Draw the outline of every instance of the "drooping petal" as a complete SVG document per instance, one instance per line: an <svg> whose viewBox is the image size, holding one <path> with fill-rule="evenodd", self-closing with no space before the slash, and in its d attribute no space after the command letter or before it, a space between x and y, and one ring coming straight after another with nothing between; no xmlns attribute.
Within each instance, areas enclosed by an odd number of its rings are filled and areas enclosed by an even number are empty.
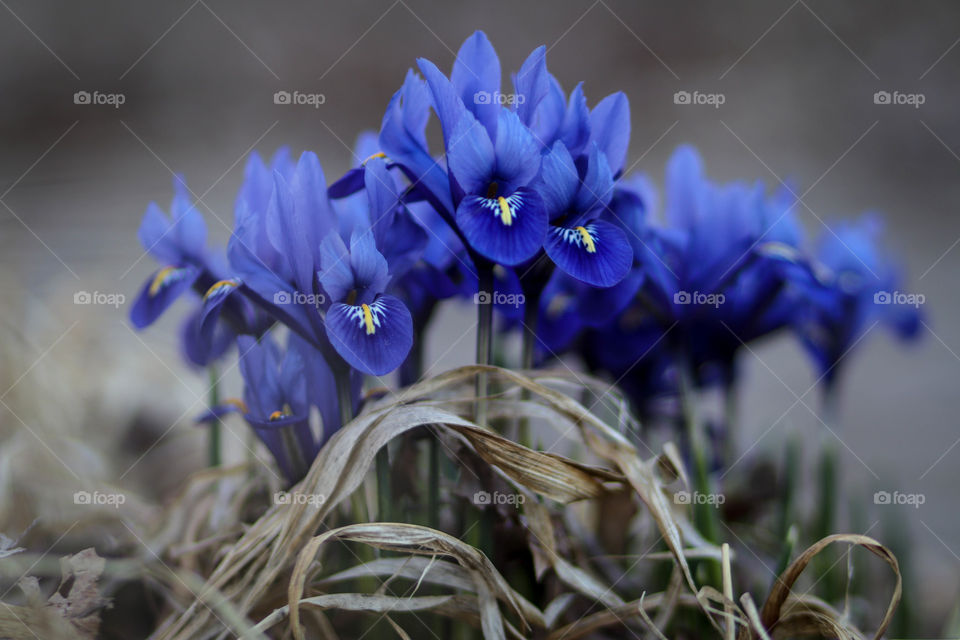
<svg viewBox="0 0 960 640"><path fill-rule="evenodd" d="M219 281L210 287L205 293L202 300L199 324L200 335L206 339L211 337L224 306L241 285L241 281L234 279Z"/></svg>
<svg viewBox="0 0 960 640"><path fill-rule="evenodd" d="M500 62L492 45L483 31L477 31L464 42L457 55L450 78L462 101L488 131L491 138L495 136L497 128L497 113L499 109L498 95L500 90L501 80Z"/></svg>
<svg viewBox="0 0 960 640"><path fill-rule="evenodd" d="M201 310L197 309L188 316L181 327L182 345L184 355L188 361L199 367L205 367L224 355L234 343L236 335L225 323L215 323L213 330L203 334L200 329L200 322Z"/></svg>
<svg viewBox="0 0 960 640"><path fill-rule="evenodd" d="M508 197L489 198L477 196L466 196L456 211L456 221L473 248L492 261L509 266L517 265L532 257L542 246L547 231L548 221L547 212L539 195L531 189L520 188Z"/></svg>
<svg viewBox="0 0 960 640"><path fill-rule="evenodd" d="M176 299L193 285L199 275L199 270L193 267L185 267L167 266L154 273L146 282L133 304L130 314L132 324L139 329L145 328L154 322Z"/></svg>
<svg viewBox="0 0 960 640"><path fill-rule="evenodd" d="M625 277L632 264L633 252L622 230L614 225L600 220L593 220L575 227L552 227L548 233L544 249L558 267L572 276L588 284L599 287L608 287L614 285Z"/></svg>
<svg viewBox="0 0 960 640"><path fill-rule="evenodd" d="M609 165L615 175L622 171L626 157L630 133L630 120L629 103L626 95L620 91L603 99L592 111L590 115L591 140L596 142L602 152L606 154Z"/></svg>
<svg viewBox="0 0 960 640"><path fill-rule="evenodd" d="M501 192L511 193L514 189L528 185L540 172L540 145L527 127L523 125L515 112L500 108L499 123L495 140L496 170L496 178L500 184Z"/></svg>
<svg viewBox="0 0 960 640"><path fill-rule="evenodd" d="M339 355L354 368L366 374L377 375L388 374L402 364L412 346L413 330L411 314L400 300L392 296L385 295L379 297L370 304L350 305L339 303L333 305L326 315L326 331L332 345Z"/></svg>

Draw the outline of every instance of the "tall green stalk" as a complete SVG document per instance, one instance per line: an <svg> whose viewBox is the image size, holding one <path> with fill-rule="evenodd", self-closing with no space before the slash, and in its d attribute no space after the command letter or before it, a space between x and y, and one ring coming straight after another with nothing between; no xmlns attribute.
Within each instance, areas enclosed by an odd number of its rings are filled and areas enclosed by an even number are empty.
<svg viewBox="0 0 960 640"><path fill-rule="evenodd" d="M838 462L838 452L836 444L832 437L825 433L821 437L821 451L818 469L819 484L818 489L817 514L814 532L818 540L836 532L836 511L840 488ZM823 581L827 602L835 602L843 595L844 587L838 573L829 571L836 561L836 554L833 549L827 548L813 559L818 578ZM837 396L835 387L826 387L823 396L823 421L832 429L836 429Z"/></svg>
<svg viewBox="0 0 960 640"><path fill-rule="evenodd" d="M536 331L539 318L539 292L527 294L524 303L524 310L522 342L522 361L521 365L524 370L531 370L534 366L535 347L537 338ZM531 447L531 441L529 429L529 419L525 416L520 418L518 429L518 443L524 446ZM525 388L521 392L521 400L528 400L531 396L529 390Z"/></svg>
<svg viewBox="0 0 960 640"><path fill-rule="evenodd" d="M341 427L346 426L353 418L352 396L349 370L341 367L335 371L334 376L336 386L341 423ZM369 522L370 518L363 494L363 484L359 490L355 491L351 499L351 504L355 521L359 523Z"/></svg>
<svg viewBox="0 0 960 640"><path fill-rule="evenodd" d="M221 452L222 444L221 422L219 418L209 422L207 435L208 441L208 463L210 467L219 467L222 463L222 456ZM211 365L208 369L209 382L208 397L208 403L211 410L220 404L219 389L219 378L217 370L215 366Z"/></svg>
<svg viewBox="0 0 960 640"><path fill-rule="evenodd" d="M476 365L489 365L492 360L492 341L494 278L492 263L485 261L478 265L478 275L479 283L478 287L476 359ZM476 399L475 422L481 426L486 426L487 420L487 410L488 376L486 372L482 372L477 375L476 384Z"/></svg>
<svg viewBox="0 0 960 640"><path fill-rule="evenodd" d="M692 504L695 524L706 540L715 544L719 543L719 515L717 506L705 500L706 496L713 494L703 436L696 404L692 373L685 357L681 357L679 369L679 392L686 433L693 459L693 478L694 490L704 497L699 500L693 500ZM716 559L708 559L703 561L708 573L710 584L719 589L722 584L721 564Z"/></svg>

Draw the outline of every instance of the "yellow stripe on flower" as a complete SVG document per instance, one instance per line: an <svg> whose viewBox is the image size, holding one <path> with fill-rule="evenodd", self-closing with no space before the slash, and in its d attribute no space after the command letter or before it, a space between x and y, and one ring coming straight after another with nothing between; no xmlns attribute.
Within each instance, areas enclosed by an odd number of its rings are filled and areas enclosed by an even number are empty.
<svg viewBox="0 0 960 640"><path fill-rule="evenodd" d="M581 236L582 241L585 246L588 253L596 253L596 249L594 241L590 234L586 228L582 226L578 226L574 229L579 232Z"/></svg>
<svg viewBox="0 0 960 640"><path fill-rule="evenodd" d="M223 401L223 404L226 405L234 406L244 414L248 414L248 409L246 403L242 399L236 398L228 398Z"/></svg>
<svg viewBox="0 0 960 640"><path fill-rule="evenodd" d="M227 287L235 287L239 286L239 282L235 280L221 280L212 285L203 296L203 300L206 301L211 296L215 294L220 290Z"/></svg>
<svg viewBox="0 0 960 640"><path fill-rule="evenodd" d="M509 203L506 198L501 196L496 199L499 206L501 220L504 225L508 226L512 225L513 214Z"/></svg>
<svg viewBox="0 0 960 640"><path fill-rule="evenodd" d="M369 306L366 304L362 304L361 306L363 314L364 323L366 328L366 335L373 335L375 332L375 325L374 325L372 313Z"/></svg>
<svg viewBox="0 0 960 640"><path fill-rule="evenodd" d="M382 152L378 152L371 155L363 161L362 165L364 165L371 160L378 158L386 158L386 154L385 153L381 151Z"/></svg>
<svg viewBox="0 0 960 640"><path fill-rule="evenodd" d="M268 420L272 422L272 421L276 421L288 416L288 413L282 410L276 410L270 414Z"/></svg>
<svg viewBox="0 0 960 640"><path fill-rule="evenodd" d="M175 266L166 266L158 271L154 277L149 288L149 295L152 297L156 296L169 277L179 269Z"/></svg>

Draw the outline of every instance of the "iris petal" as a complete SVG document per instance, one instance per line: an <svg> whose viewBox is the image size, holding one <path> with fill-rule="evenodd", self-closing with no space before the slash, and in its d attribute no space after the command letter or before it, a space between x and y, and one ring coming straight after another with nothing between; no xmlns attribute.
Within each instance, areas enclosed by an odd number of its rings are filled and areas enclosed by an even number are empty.
<svg viewBox="0 0 960 640"><path fill-rule="evenodd" d="M628 99L621 91L602 99L590 114L591 140L597 142L600 150L606 154L609 166L616 175L622 170L626 156L630 132L630 116Z"/></svg>
<svg viewBox="0 0 960 640"><path fill-rule="evenodd" d="M405 359L412 345L413 337L412 317L404 304L397 298L385 295L379 297L369 305L349 305L336 302L326 314L326 331L331 343L340 356L355 369L371 375L384 375L396 369Z"/></svg>
<svg viewBox="0 0 960 640"><path fill-rule="evenodd" d="M183 293L190 288L199 275L199 271L191 267L182 267L168 266L157 271L145 284L132 307L130 316L132 324L139 329L145 328L151 324Z"/></svg>
<svg viewBox="0 0 960 640"><path fill-rule="evenodd" d="M495 134L497 129L497 115L499 104L495 97L499 92L501 81L500 63L492 45L483 31L477 31L465 41L458 52L450 78L463 102L484 126L492 138Z"/></svg>
<svg viewBox="0 0 960 640"><path fill-rule="evenodd" d="M612 224L599 220L594 220L578 227L553 227L547 235L545 251L560 269L585 283L600 287L608 287L617 283L625 277L632 263L633 252L622 230Z"/></svg>
<svg viewBox="0 0 960 640"><path fill-rule="evenodd" d="M494 262L510 266L519 264L533 256L542 247L548 224L547 212L539 195L531 189L520 188L508 197L489 198L477 196L466 196L456 211L456 221L473 248Z"/></svg>

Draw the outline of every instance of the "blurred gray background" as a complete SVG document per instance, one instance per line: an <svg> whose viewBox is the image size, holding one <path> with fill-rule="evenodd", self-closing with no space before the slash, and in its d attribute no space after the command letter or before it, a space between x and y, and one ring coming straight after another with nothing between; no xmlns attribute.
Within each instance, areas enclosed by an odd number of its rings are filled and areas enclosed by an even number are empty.
<svg viewBox="0 0 960 640"><path fill-rule="evenodd" d="M827 226L870 209L885 214L889 245L901 254L909 273L907 291L926 295L928 321L921 344L904 349L876 328L849 362L838 435L848 496L862 496L867 527L882 519L902 519L915 537L924 599L932 615L943 616L956 600L960 562L960 520L958 514L960 311L955 290L960 263L960 220L955 214L960 178L960 4L949 2L632 2L608 0L580 2L488 1L465 3L394 0L361 3L180 1L158 3L1 0L0 15L0 256L8 314L16 316L21 296L34 300L78 290L124 293L130 300L154 265L143 256L135 234L147 202L169 202L172 171L182 172L203 202L212 236L224 242L246 155L253 147L268 155L280 145L318 151L331 180L351 163L350 147L361 129L378 127L385 105L419 55L448 69L463 38L483 28L496 46L505 70L516 70L532 47L547 44L549 67L568 91L581 79L591 105L610 92L623 89L631 101L633 131L629 162L660 181L666 159L681 141L697 145L715 179L791 180L805 196L798 213L811 237L829 232ZM833 439L813 414L819 407L811 366L790 338L766 341L745 358L741 450L778 452L789 432L797 433L813 446L822 438ZM144 360L159 372L150 392L187 407L176 378L201 384L201 375L184 373L175 353L172 322L135 339L119 314L101 327L125 358ZM469 335L449 349L471 307L445 309L427 355L437 370L469 361L473 352ZM876 490L925 494L921 508L873 505ZM324 94L320 108L273 104L278 90ZM724 94L721 107L674 104L675 91ZM74 104L77 91L123 94L123 105ZM923 95L921 106L874 103L877 91ZM55 333L37 346L38 357L70 346ZM68 334L76 321L68 312L58 319Z"/></svg>

